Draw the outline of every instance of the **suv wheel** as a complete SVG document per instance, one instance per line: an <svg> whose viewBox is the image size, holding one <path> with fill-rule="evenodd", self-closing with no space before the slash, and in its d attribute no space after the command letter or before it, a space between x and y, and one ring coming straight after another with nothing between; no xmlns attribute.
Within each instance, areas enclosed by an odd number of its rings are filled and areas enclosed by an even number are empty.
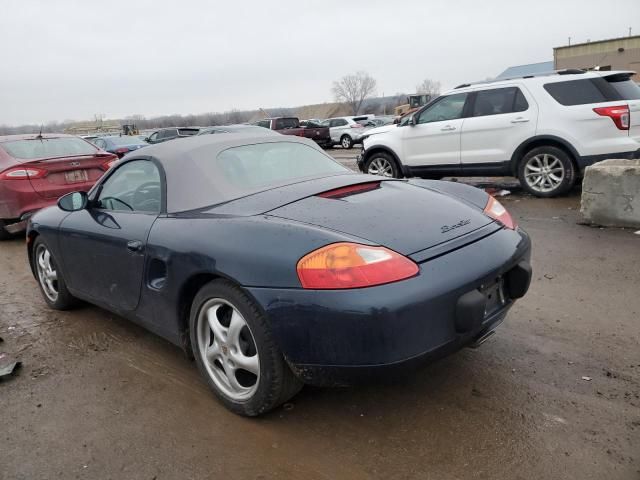
<svg viewBox="0 0 640 480"><path fill-rule="evenodd" d="M341 146L345 149L351 149L353 145L353 141L351 137L348 135L343 135L341 138Z"/></svg>
<svg viewBox="0 0 640 480"><path fill-rule="evenodd" d="M559 148L550 146L542 146L530 150L522 159L518 167L518 178L523 188L533 195L540 197L552 197L564 194L569 191L575 182L576 170L568 154Z"/></svg>
<svg viewBox="0 0 640 480"><path fill-rule="evenodd" d="M369 174L395 178L400 178L400 173L396 162L388 153L382 152L371 154L371 157L365 162L365 172Z"/></svg>

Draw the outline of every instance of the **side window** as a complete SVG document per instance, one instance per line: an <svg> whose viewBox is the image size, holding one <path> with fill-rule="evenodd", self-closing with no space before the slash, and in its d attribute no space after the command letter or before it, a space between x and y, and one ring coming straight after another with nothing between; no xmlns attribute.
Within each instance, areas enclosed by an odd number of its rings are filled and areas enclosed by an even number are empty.
<svg viewBox="0 0 640 480"><path fill-rule="evenodd" d="M618 100L619 97L612 95L607 96L608 86L606 80L600 79L581 79L579 80L574 80L550 83L543 85L544 89L559 103L566 106L571 106L605 102L610 101Z"/></svg>
<svg viewBox="0 0 640 480"><path fill-rule="evenodd" d="M462 117L463 112L468 93L459 93L441 97L441 99L420 113L417 123L420 124L457 119Z"/></svg>
<svg viewBox="0 0 640 480"><path fill-rule="evenodd" d="M345 126L349 123L344 119L333 119L331 125L333 127L340 127Z"/></svg>
<svg viewBox="0 0 640 480"><path fill-rule="evenodd" d="M157 140L158 138L158 132L155 132L149 136L149 141L153 142Z"/></svg>
<svg viewBox="0 0 640 480"><path fill-rule="evenodd" d="M177 136L177 131L174 129L168 129L160 132L159 131L158 138L161 139L168 139L173 138Z"/></svg>
<svg viewBox="0 0 640 480"><path fill-rule="evenodd" d="M520 89L516 87L516 93L514 101L514 105L513 112L522 112L528 110L529 105L524 95Z"/></svg>
<svg viewBox="0 0 640 480"><path fill-rule="evenodd" d="M262 120L257 122L254 124L260 127L270 129L270 120Z"/></svg>
<svg viewBox="0 0 640 480"><path fill-rule="evenodd" d="M99 196L100 208L113 211L160 213L161 207L161 182L158 168L153 162L146 160L136 160L123 164L102 184Z"/></svg>
<svg viewBox="0 0 640 480"><path fill-rule="evenodd" d="M516 87L506 87L487 90L477 92L473 108L472 116L476 117L480 116L495 115L522 111L527 110L528 105L521 91Z"/></svg>

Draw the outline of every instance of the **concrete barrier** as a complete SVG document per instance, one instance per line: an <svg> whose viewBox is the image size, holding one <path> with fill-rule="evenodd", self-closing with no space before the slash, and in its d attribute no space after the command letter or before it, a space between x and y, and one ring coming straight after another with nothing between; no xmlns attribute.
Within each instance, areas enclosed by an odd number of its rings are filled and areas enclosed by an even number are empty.
<svg viewBox="0 0 640 480"><path fill-rule="evenodd" d="M640 160L631 160L613 159L600 162L586 168L582 186L581 213L586 223L604 226L640 228Z"/></svg>

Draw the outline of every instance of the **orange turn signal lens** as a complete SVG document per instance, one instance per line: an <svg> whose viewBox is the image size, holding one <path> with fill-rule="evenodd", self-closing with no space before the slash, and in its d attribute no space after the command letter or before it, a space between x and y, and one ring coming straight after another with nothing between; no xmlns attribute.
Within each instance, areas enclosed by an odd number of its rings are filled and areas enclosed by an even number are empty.
<svg viewBox="0 0 640 480"><path fill-rule="evenodd" d="M503 225L507 228L514 230L517 226L515 221L503 205L493 197L489 195L489 199L486 206L484 210L485 215L489 216Z"/></svg>
<svg viewBox="0 0 640 480"><path fill-rule="evenodd" d="M304 289L343 289L368 287L402 280L416 275L419 271L418 265L409 259L395 252L384 247L378 247L352 243L343 242L328 245L312 252L300 259L297 265L297 273Z"/></svg>

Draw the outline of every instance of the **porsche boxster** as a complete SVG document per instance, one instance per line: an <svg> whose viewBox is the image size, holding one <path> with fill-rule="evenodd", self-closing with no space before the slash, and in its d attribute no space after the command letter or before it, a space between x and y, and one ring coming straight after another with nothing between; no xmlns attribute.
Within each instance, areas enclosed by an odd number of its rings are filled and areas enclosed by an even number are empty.
<svg viewBox="0 0 640 480"><path fill-rule="evenodd" d="M500 203L482 190L454 182L394 179L353 173L323 152L314 142L301 138L250 133L233 135L206 135L151 146L132 153L111 167L90 191L66 194L55 206L39 211L29 221L27 236L29 262L45 301L54 309L68 309L83 299L131 320L182 347L193 358L210 388L231 411L247 416L259 415L289 400L305 383L322 385L343 384L408 368L486 340L516 300L526 294L531 278L529 238Z"/></svg>

